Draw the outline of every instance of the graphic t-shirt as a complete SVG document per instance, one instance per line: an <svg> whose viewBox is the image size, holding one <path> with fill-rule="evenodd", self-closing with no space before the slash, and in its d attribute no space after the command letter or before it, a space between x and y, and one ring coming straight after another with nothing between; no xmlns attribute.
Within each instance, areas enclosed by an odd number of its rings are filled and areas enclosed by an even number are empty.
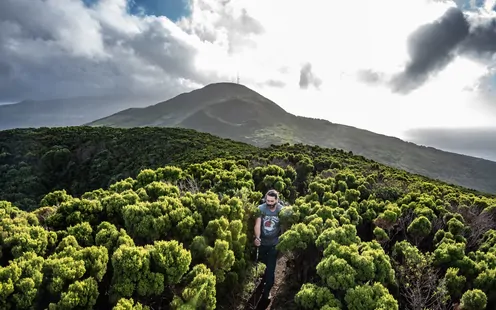
<svg viewBox="0 0 496 310"><path fill-rule="evenodd" d="M278 203L275 210L271 211L265 203L258 207L261 212L261 245L276 245L279 240L279 235L281 231L279 217L279 213L283 206Z"/></svg>

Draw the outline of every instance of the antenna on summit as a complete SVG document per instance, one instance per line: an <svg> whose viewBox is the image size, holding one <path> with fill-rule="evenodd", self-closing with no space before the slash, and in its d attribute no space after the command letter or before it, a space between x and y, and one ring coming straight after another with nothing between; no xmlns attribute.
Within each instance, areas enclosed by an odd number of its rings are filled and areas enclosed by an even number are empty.
<svg viewBox="0 0 496 310"><path fill-rule="evenodd" d="M239 71L237 73L237 78L236 83L239 84L240 84Z"/></svg>

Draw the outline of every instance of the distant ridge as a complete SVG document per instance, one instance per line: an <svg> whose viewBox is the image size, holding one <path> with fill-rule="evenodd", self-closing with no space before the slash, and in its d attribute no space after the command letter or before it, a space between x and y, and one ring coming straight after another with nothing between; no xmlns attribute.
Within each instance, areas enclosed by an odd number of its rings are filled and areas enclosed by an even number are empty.
<svg viewBox="0 0 496 310"><path fill-rule="evenodd" d="M63 98L47 100L26 100L16 103L0 105L0 130L19 128L48 127L77 126L114 113L129 107L146 106L157 100L150 98L136 98L120 96L101 96L97 97L85 96L83 97Z"/></svg>

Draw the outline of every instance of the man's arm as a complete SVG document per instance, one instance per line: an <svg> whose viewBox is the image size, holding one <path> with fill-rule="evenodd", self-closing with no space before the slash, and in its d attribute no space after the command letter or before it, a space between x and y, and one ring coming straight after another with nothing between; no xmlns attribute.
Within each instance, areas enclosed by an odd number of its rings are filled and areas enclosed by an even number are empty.
<svg viewBox="0 0 496 310"><path fill-rule="evenodd" d="M257 247L261 245L261 224L263 213L263 205L259 205L261 206L258 206L258 210L257 215L255 221L254 230L254 234L255 238L254 242Z"/></svg>
<svg viewBox="0 0 496 310"><path fill-rule="evenodd" d="M261 229L261 218L260 216L256 218L254 228L254 232L255 238L256 238L260 239Z"/></svg>

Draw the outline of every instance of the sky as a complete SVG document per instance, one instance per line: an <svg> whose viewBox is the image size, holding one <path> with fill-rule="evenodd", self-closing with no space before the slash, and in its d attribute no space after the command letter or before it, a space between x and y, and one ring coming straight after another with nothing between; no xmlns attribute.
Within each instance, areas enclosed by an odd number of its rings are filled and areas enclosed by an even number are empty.
<svg viewBox="0 0 496 310"><path fill-rule="evenodd" d="M449 150L496 160L496 110L494 98L496 37L496 0L366 0L344 1L310 0L1 0L0 5L0 102L107 94L154 95L165 100L180 93L216 82L235 81L238 73L242 83L274 101L287 111L302 116L315 117Z"/></svg>
<svg viewBox="0 0 496 310"><path fill-rule="evenodd" d="M137 15L165 16L169 19L173 21L178 21L182 17L190 15L190 8L188 0L130 0L127 4L127 9L130 14ZM81 0L85 5L91 7L99 2L98 0Z"/></svg>

